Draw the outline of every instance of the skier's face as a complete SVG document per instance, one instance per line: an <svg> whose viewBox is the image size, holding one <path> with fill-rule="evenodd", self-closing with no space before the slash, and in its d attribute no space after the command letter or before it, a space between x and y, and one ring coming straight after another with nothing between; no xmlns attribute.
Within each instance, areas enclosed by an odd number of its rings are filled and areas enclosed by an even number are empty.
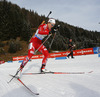
<svg viewBox="0 0 100 97"><path fill-rule="evenodd" d="M50 29L56 24L50 23L48 23L49 30Z"/></svg>

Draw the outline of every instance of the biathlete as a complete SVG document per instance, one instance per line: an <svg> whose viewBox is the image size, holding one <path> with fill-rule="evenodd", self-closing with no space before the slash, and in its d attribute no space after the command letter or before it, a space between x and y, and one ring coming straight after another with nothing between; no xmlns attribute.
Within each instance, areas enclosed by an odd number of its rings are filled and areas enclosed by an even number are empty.
<svg viewBox="0 0 100 97"><path fill-rule="evenodd" d="M48 56L49 54L47 48L43 45L42 44L42 40L48 35L52 33L50 33L52 26L53 28L56 22L55 23L55 19L52 18L50 19L49 19L47 24L44 24L40 25L35 34L31 39L29 45L28 55L23 61L20 66L20 70L22 71L22 70L26 64L31 58L34 54L35 52L35 50L37 50L43 54L44 56L43 60L42 61L42 65L40 69L41 72L45 72L45 68L47 61Z"/></svg>

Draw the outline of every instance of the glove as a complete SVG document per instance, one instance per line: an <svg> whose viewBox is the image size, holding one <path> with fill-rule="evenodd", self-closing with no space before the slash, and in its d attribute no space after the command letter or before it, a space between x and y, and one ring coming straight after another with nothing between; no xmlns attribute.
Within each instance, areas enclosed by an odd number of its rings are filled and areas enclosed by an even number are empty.
<svg viewBox="0 0 100 97"><path fill-rule="evenodd" d="M61 25L56 25L58 26L53 27L49 33L49 34L53 34L57 32L60 26Z"/></svg>
<svg viewBox="0 0 100 97"><path fill-rule="evenodd" d="M50 31L49 34L53 34L57 32L59 30L56 29L54 29Z"/></svg>
<svg viewBox="0 0 100 97"><path fill-rule="evenodd" d="M53 33L56 33L58 30L59 29L53 29Z"/></svg>
<svg viewBox="0 0 100 97"><path fill-rule="evenodd" d="M58 25L53 28L55 29L59 29L60 25Z"/></svg>

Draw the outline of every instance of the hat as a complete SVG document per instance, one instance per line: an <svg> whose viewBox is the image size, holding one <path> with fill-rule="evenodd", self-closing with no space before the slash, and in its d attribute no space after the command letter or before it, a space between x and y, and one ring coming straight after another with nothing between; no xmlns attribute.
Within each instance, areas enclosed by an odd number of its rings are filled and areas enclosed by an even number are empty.
<svg viewBox="0 0 100 97"><path fill-rule="evenodd" d="M51 23L55 24L55 22L56 24L55 19L51 18L47 21L50 23Z"/></svg>

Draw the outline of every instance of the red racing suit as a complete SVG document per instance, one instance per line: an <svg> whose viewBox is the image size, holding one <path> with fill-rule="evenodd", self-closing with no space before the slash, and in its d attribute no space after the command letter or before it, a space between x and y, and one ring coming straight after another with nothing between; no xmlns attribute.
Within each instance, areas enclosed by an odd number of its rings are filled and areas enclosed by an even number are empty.
<svg viewBox="0 0 100 97"><path fill-rule="evenodd" d="M44 39L44 37L46 37L47 35L49 35L49 32L52 30L49 30L48 25L47 24L43 24L39 26L39 28L37 30L34 36L31 38L31 40L30 39L29 50L28 50L28 57L25 58L22 63L23 66L25 66L29 59L29 61L33 54L33 56L36 49L38 49L39 52L43 53L44 57L42 61L42 64L46 65L46 63L49 54L48 51L44 45L42 45L42 41ZM42 46L41 45L42 45ZM41 46L41 47L40 46ZM40 48L39 47L40 47ZM39 49L38 48L39 48Z"/></svg>

